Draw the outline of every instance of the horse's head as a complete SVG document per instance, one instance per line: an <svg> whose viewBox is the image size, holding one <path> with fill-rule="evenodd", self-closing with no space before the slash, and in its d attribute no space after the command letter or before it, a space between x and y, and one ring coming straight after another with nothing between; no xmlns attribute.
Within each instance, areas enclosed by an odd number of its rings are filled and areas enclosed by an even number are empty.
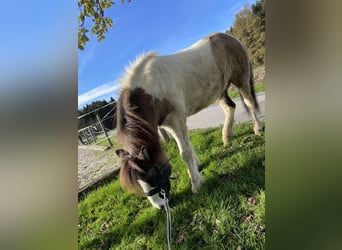
<svg viewBox="0 0 342 250"><path fill-rule="evenodd" d="M161 209L164 205L164 198L162 194L163 189L169 198L170 190L170 184L171 166L168 161L161 163L156 162L151 158L147 148L143 147L138 155L134 156L128 152L123 149L116 150L116 154L121 158L122 162L120 173L120 181L122 186L132 191L142 190L145 194L154 207Z"/></svg>

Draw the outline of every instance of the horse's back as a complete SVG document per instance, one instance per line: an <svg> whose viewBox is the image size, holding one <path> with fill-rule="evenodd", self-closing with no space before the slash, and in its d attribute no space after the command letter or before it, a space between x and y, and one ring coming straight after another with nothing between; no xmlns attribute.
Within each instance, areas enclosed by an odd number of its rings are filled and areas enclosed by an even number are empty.
<svg viewBox="0 0 342 250"><path fill-rule="evenodd" d="M220 97L227 87L231 80L240 81L241 76L249 74L248 57L243 45L235 37L222 33L214 33L205 37L186 48L173 54L164 56L158 56L155 54L148 54L135 63L129 78L129 85L131 89L141 87L150 95L161 100L166 99L173 105L176 110L183 113L187 116L194 114L214 102Z"/></svg>
<svg viewBox="0 0 342 250"><path fill-rule="evenodd" d="M174 105L179 107L188 116L211 104L223 90L224 86L221 80L220 72L217 66L214 58L212 54L210 45L208 41L202 39L186 49L172 55L156 58L155 62L155 66L159 68L159 72L163 72L158 77L158 81L162 84L161 88L166 95Z"/></svg>
<svg viewBox="0 0 342 250"><path fill-rule="evenodd" d="M156 65L162 66L164 62L164 70L159 70L169 72L168 77L164 78L166 88L173 93L169 96L173 97L171 101L185 109L184 113L188 116L193 114L208 106L217 100L227 88L230 82L234 82L237 85L249 76L249 64L247 52L239 40L232 36L222 33L214 33L205 37L188 47L172 55L161 57L159 61L156 58Z"/></svg>

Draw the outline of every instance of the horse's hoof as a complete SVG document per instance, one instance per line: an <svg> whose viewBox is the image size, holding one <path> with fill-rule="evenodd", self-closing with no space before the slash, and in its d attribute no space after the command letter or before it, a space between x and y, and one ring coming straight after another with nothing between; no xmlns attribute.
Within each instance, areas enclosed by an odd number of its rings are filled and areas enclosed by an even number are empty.
<svg viewBox="0 0 342 250"><path fill-rule="evenodd" d="M265 129L261 126L257 127L255 127L254 130L255 135L260 136L263 134L264 130Z"/></svg>
<svg viewBox="0 0 342 250"><path fill-rule="evenodd" d="M262 131L260 130L256 130L255 133L255 135L260 136L262 135Z"/></svg>
<svg viewBox="0 0 342 250"><path fill-rule="evenodd" d="M230 135L222 138L223 140L223 142L224 146L228 146L230 143L233 137L234 136Z"/></svg>
<svg viewBox="0 0 342 250"><path fill-rule="evenodd" d="M196 184L192 184L192 193L194 194L198 194L198 191L201 186L203 182L203 180L201 176L196 182Z"/></svg>

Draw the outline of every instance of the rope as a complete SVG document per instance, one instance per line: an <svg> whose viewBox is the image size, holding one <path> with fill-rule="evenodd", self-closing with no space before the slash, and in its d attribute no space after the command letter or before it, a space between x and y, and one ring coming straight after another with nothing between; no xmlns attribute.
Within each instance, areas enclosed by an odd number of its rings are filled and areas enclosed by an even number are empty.
<svg viewBox="0 0 342 250"><path fill-rule="evenodd" d="M168 198L166 197L166 193L162 188L160 192L163 196L165 207L164 205L167 216L167 238L168 246L168 250L171 250L171 217L170 210L168 202Z"/></svg>

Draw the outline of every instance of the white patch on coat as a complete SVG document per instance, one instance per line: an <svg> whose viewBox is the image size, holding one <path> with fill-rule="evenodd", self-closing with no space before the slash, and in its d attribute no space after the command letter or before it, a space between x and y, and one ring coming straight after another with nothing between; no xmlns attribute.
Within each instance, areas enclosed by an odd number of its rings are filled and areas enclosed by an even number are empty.
<svg viewBox="0 0 342 250"><path fill-rule="evenodd" d="M152 196L147 196L147 197L153 206L159 209L161 209L161 206L164 206L164 201L161 197L160 199L159 193L156 194ZM145 193L146 193L153 189L155 187L152 187L147 183L141 180L137 180L140 185Z"/></svg>
<svg viewBox="0 0 342 250"><path fill-rule="evenodd" d="M155 53L151 52L139 57L136 62L130 65L129 69L126 69L127 73L126 77L122 81L122 88L129 88L133 90L138 87L142 87L145 91L153 97L157 97L160 101L164 98L168 100L171 104L178 112L183 113L186 117L191 115L206 107L212 103L221 95L227 84L222 83L219 70L211 51L211 46L206 38L197 42L188 48L171 55L163 56L159 56ZM178 98L169 98L171 96Z"/></svg>

